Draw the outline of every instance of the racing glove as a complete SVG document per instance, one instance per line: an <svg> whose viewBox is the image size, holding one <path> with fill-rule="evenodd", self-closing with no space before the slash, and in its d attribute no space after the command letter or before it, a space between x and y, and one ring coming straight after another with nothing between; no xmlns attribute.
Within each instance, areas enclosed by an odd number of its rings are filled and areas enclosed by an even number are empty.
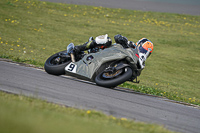
<svg viewBox="0 0 200 133"><path fill-rule="evenodd" d="M116 43L121 44L124 48L128 48L128 39L125 37L119 34L117 35L115 35L114 38Z"/></svg>

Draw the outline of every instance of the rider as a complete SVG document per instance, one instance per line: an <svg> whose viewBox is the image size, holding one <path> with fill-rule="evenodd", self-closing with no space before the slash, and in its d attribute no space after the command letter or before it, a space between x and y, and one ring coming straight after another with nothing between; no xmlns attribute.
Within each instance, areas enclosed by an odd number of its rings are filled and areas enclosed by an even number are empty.
<svg viewBox="0 0 200 133"><path fill-rule="evenodd" d="M140 69L143 69L145 67L145 63L146 59L150 56L153 50L153 43L149 40L145 38L140 39L136 44L134 42L130 41L125 37L119 34L118 34L114 36L115 41L117 44L121 44L124 48L131 48L136 49L137 47L138 52L139 56L138 54ZM94 40L93 37L90 37L88 42L87 42L82 45L75 46L74 51L75 51L75 55L78 56L80 52L87 50L90 50L90 52L96 52L96 50L103 49L110 47L112 45L112 41L110 37L109 38L107 34L105 35L97 36Z"/></svg>

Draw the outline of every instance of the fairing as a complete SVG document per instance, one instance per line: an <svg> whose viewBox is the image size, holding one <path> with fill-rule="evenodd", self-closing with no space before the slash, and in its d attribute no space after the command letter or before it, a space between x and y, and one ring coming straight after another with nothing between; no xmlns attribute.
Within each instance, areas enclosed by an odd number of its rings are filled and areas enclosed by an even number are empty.
<svg viewBox="0 0 200 133"><path fill-rule="evenodd" d="M66 74L69 75L77 76L77 77L89 80L92 80L92 78L95 73L99 68L101 65L107 62L112 61L125 59L126 57L130 57L132 61L132 63L137 63L138 59L139 58L135 56L135 53L137 53L137 51L130 48L124 49L121 45L117 44L116 44L109 48L108 48L96 53L91 53L83 57L84 58L77 62L72 63L74 64L73 65L69 64L69 65L65 67ZM73 66L73 71L72 69Z"/></svg>

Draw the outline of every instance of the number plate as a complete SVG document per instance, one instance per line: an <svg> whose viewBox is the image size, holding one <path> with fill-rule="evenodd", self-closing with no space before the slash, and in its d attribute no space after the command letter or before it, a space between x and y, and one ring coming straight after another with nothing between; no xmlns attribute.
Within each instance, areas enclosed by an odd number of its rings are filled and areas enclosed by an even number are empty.
<svg viewBox="0 0 200 133"><path fill-rule="evenodd" d="M71 62L70 64L65 67L65 70L71 72L76 73L77 65Z"/></svg>

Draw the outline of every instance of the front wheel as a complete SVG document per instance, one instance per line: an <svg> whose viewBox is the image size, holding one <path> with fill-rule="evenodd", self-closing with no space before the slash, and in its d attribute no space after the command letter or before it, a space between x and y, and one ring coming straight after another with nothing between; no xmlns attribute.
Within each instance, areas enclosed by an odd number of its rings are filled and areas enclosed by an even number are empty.
<svg viewBox="0 0 200 133"><path fill-rule="evenodd" d="M68 54L67 56L67 51L63 51L58 53L57 53L48 58L45 63L44 68L47 73L54 75L61 75L65 74L65 67L71 62L71 58Z"/></svg>
<svg viewBox="0 0 200 133"><path fill-rule="evenodd" d="M116 71L112 72L105 71L105 70L97 75L95 79L96 84L100 86L107 87L114 87L118 85L123 83L128 80L132 77L132 69L129 67L125 67Z"/></svg>

